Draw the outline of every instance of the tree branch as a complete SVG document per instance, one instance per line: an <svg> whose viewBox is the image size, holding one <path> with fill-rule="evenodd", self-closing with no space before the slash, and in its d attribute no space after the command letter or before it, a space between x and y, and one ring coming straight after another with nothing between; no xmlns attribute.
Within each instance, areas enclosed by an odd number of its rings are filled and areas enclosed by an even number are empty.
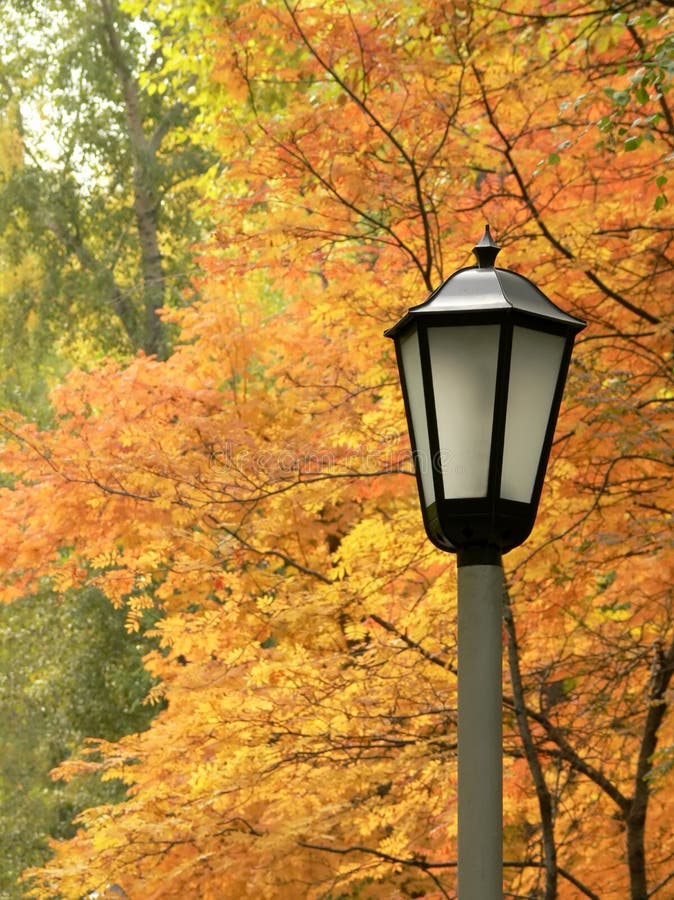
<svg viewBox="0 0 674 900"><path fill-rule="evenodd" d="M480 90L484 107L491 125L503 144L503 154L517 183L521 198L546 240L565 258L571 261L577 260L575 254L552 234L544 220L532 196L514 159L513 152L514 146L503 130L498 122L487 92L482 75L477 66L472 67ZM583 274L606 295L637 316L653 324L659 324L661 320L644 309L631 302L621 294L611 288L591 269L583 268Z"/></svg>
<svg viewBox="0 0 674 900"><path fill-rule="evenodd" d="M400 155L409 169L416 198L417 207L422 221L425 259L423 263L410 249L408 251L419 268L427 288L432 291L433 251L430 218L425 204L422 187L423 171L420 171L415 160L408 152L390 127L386 126L370 107L339 75L328 61L324 59L309 39L299 21L296 10L292 8L287 0L283 0L284 5L301 40L311 55L331 78L360 109L371 122L386 138Z"/></svg>

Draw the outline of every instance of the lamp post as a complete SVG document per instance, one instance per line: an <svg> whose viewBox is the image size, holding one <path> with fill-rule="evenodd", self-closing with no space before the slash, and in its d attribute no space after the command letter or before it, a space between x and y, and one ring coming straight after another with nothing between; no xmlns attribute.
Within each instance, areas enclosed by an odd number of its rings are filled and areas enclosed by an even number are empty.
<svg viewBox="0 0 674 900"><path fill-rule="evenodd" d="M501 630L503 579L501 555L522 543L533 528L575 336L586 324L556 307L529 279L494 265L499 249L487 228L474 250L478 266L460 269L443 282L423 303L412 308L384 334L394 340L412 448L423 519L428 538L440 549L458 554L458 900L499 900L502 896L502 646Z"/></svg>

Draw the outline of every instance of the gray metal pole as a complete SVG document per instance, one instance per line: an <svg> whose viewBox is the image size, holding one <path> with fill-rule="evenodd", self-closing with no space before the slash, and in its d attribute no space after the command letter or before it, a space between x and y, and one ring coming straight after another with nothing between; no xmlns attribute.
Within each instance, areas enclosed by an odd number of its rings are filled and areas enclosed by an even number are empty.
<svg viewBox="0 0 674 900"><path fill-rule="evenodd" d="M458 900L503 900L502 760L502 616L503 570L498 553L471 553L459 554L458 584Z"/></svg>

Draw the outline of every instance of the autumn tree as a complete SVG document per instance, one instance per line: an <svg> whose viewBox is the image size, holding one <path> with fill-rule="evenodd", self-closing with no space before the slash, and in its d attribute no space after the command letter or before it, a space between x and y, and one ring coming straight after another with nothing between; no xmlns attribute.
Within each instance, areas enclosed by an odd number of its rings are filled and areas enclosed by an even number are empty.
<svg viewBox="0 0 674 900"><path fill-rule="evenodd" d="M666 162L672 151L667 27L671 14L664 5L546 2L534 11L524 4L324 0L315 4L239 0L209 22L216 48L212 76L223 94L209 121L223 172L213 193L217 232L203 254L199 302L167 317L181 329L181 346L164 362L143 358L72 375L52 396L58 420L49 430L6 417L4 467L16 480L2 495L3 598L17 597L48 576L63 590L86 583L128 609L128 627L159 606L158 648L145 662L168 705L146 733L101 743L58 771L66 779L93 770L128 784L126 800L83 813L80 831L34 876L35 895L151 897L455 897L456 721L454 560L432 549L422 533L395 370L383 329L462 263L488 219L502 244L504 264L531 277L560 305L590 321L578 345L536 530L525 546L507 556L505 739L506 896L621 898L666 897L673 883L671 678L674 672L671 409L671 236Z"/></svg>

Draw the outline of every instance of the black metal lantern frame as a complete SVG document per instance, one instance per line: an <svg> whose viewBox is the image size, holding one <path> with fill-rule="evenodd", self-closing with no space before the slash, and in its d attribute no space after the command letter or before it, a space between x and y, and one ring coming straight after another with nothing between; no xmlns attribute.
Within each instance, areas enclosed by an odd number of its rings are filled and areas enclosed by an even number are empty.
<svg viewBox="0 0 674 900"><path fill-rule="evenodd" d="M499 249L487 230L474 250L479 265L454 272L423 304L414 307L386 333L395 343L425 529L431 541L442 550L465 554L473 549L484 562L492 549L494 558L522 543L533 529L575 337L586 323L560 310L528 279L493 265Z"/></svg>

